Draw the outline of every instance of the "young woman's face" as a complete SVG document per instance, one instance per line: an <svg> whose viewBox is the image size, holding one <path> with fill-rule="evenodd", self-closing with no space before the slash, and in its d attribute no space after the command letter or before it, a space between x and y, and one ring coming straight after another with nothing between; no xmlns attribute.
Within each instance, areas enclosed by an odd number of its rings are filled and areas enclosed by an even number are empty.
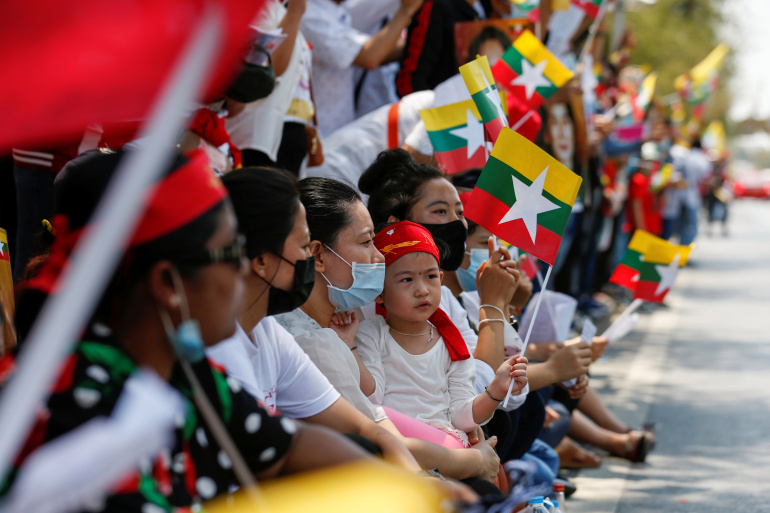
<svg viewBox="0 0 770 513"><path fill-rule="evenodd" d="M436 178L425 183L419 190L421 197L410 210L408 220L422 224L445 224L453 221L460 220L467 226L467 222L463 216L463 206L456 189L450 182L442 178Z"/></svg>
<svg viewBox="0 0 770 513"><path fill-rule="evenodd" d="M494 65L502 56L506 49L497 39L488 39L479 45L479 55L486 56L489 62L490 66ZM475 59L475 56L471 57Z"/></svg>
<svg viewBox="0 0 770 513"><path fill-rule="evenodd" d="M374 245L373 240L375 234L372 220L368 211L361 201L356 201L349 206L351 222L340 231L334 244L330 246L339 256L325 248L322 250L324 266L324 276L336 287L343 289L349 288L353 282L352 270L350 265L354 262L362 264L380 263L384 262L384 258Z"/></svg>
<svg viewBox="0 0 770 513"><path fill-rule="evenodd" d="M470 254L471 249L488 249L488 239L492 234L487 230L478 224L473 233L469 233L466 242L466 251L463 262L460 266L464 269L467 269L470 264Z"/></svg>
<svg viewBox="0 0 770 513"><path fill-rule="evenodd" d="M565 104L555 104L550 107L548 115L548 127L551 143L555 158L564 165L569 168L573 168L574 142L574 128L572 120L569 115Z"/></svg>
<svg viewBox="0 0 770 513"><path fill-rule="evenodd" d="M244 258L239 264L224 262L211 263L200 268L191 278L183 280L191 317L199 322L203 340L206 346L213 345L231 336L235 332L236 320L242 310L245 285L244 279L248 269L248 261ZM220 212L217 230L204 246L209 249L223 248L231 245L237 240L236 219L232 209L229 205Z"/></svg>
<svg viewBox="0 0 770 513"><path fill-rule="evenodd" d="M434 256L424 252L415 252L406 255L398 259L386 268L384 289L381 298L389 317L392 316L402 321L415 322L427 321L439 306L441 298L441 285L442 273Z"/></svg>
<svg viewBox="0 0 770 513"><path fill-rule="evenodd" d="M290 264L311 257L310 246L310 234L306 218L306 212L304 206L300 203L294 218L294 222L292 230L284 241L283 249L281 254L282 258L269 252L262 255L268 263L266 278L273 287L285 290L290 290L293 284L294 276L294 267Z"/></svg>

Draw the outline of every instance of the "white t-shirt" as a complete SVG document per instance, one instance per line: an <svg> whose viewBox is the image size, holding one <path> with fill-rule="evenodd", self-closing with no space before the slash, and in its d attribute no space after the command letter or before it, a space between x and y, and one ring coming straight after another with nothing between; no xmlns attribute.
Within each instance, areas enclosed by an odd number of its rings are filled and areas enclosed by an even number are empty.
<svg viewBox="0 0 770 513"><path fill-rule="evenodd" d="M473 420L472 404L477 395L474 388L475 368L472 359L452 361L441 336L427 352L419 355L410 354L393 339L388 326L382 316L378 315L360 323L356 340L362 360L371 373L376 383L375 391L369 398L374 404L381 404L457 436L462 440L463 435L479 426Z"/></svg>
<svg viewBox="0 0 770 513"><path fill-rule="evenodd" d="M353 63L370 36L353 28L351 15L340 5L330 0L308 0L306 10L301 23L301 29L303 34L313 47L313 92L317 113L319 133L323 137L355 119L353 71Z"/></svg>
<svg viewBox="0 0 770 513"><path fill-rule="evenodd" d="M273 415L278 412L292 418L306 418L324 411L340 398L340 395L297 344L292 336L271 317L265 317L253 330L250 338L238 324L235 335L216 345L207 349L207 355L227 368L229 374L242 382L245 389L263 403L266 410Z"/></svg>
<svg viewBox="0 0 770 513"><path fill-rule="evenodd" d="M375 159L379 153L388 149L388 119L391 106L386 105L341 128L323 140L324 164L306 169L306 175L332 178L347 183L357 189L359 176ZM406 96L398 103L398 146L406 144L427 155L433 154L433 150L419 111L432 107L434 96L433 91L420 91Z"/></svg>
<svg viewBox="0 0 770 513"><path fill-rule="evenodd" d="M478 335L469 324L467 312L455 297L448 287L442 285L440 306L459 330L468 347L470 354L473 355L478 342ZM475 376L474 387L477 394L484 393L485 388L491 384L495 376L495 371L484 361L472 358L475 365ZM497 408L506 411L511 411L517 409L526 401L526 397L529 391L528 383L519 395L511 395L505 408L502 402ZM362 308L361 311L365 319L375 318L375 305L373 303Z"/></svg>
<svg viewBox="0 0 770 513"><path fill-rule="evenodd" d="M290 312L275 316L275 320L292 335L299 346L339 393L349 402L373 421L378 422L387 418L385 411L380 407L375 406L363 393L360 388L360 370L357 362L350 349L331 328L323 328L314 320L298 308Z"/></svg>
<svg viewBox="0 0 770 513"><path fill-rule="evenodd" d="M294 49L287 68L281 76L276 78L275 88L269 96L246 105L242 112L226 120L226 128L233 143L241 150L252 149L260 151L275 161L282 138L284 118L290 106L303 71L306 66L306 60L310 58L306 42L302 34L297 34ZM287 12L278 0L273 0L268 4L258 25L263 30L276 29Z"/></svg>

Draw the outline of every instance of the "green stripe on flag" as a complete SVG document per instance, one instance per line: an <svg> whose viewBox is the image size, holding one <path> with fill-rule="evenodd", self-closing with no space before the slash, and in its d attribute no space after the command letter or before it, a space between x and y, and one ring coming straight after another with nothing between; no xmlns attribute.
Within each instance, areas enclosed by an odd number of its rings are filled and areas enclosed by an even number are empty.
<svg viewBox="0 0 770 513"><path fill-rule="evenodd" d="M464 138L451 134L450 132L467 125L462 125L442 130L432 131L428 132L429 137L435 151L438 152L445 152L450 151L467 146L467 142Z"/></svg>
<svg viewBox="0 0 770 513"><path fill-rule="evenodd" d="M657 264L642 262L640 268L640 281L655 282L660 282L661 278L656 269L656 265L663 265L661 264Z"/></svg>
<svg viewBox="0 0 770 513"><path fill-rule="evenodd" d="M499 111L493 103L487 96L488 88L487 88L472 95L474 102L478 108L483 122L485 124L499 117L500 117ZM496 91L496 87L492 89Z"/></svg>
<svg viewBox="0 0 770 513"><path fill-rule="evenodd" d="M641 257L641 253L631 249L627 249L621 260L620 264L622 264L638 271L642 263Z"/></svg>
<svg viewBox="0 0 770 513"><path fill-rule="evenodd" d="M522 59L526 59L533 67L534 63L518 51L517 47L510 46L503 55L502 59L517 75L521 75L523 71ZM546 99L553 95L559 88L554 85L545 75L542 76L549 81L550 86L539 86L534 90L544 99Z"/></svg>
<svg viewBox="0 0 770 513"><path fill-rule="evenodd" d="M531 185L532 181L519 173L513 168L497 158L490 156L484 169L477 183L478 187L510 206L516 201L511 175L527 185ZM542 195L560 208L537 215L538 224L560 236L563 234L572 208L544 190Z"/></svg>

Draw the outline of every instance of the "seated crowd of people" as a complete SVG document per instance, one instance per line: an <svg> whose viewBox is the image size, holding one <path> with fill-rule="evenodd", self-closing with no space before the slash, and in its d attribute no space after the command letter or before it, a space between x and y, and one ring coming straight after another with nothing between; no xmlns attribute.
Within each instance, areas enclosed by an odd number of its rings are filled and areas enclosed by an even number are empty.
<svg viewBox="0 0 770 513"><path fill-rule="evenodd" d="M516 328L542 285L527 270L545 265L496 242L491 233L462 215L481 168L447 176L440 168L419 111L439 102L435 88L458 73L454 23L518 16L513 3L501 0L271 0L255 24L263 33L280 29L285 36L270 56L275 84L240 82L219 101L194 111L179 144L182 150L155 185L142 218L90 320L67 359L11 471L2 477L4 495L24 473L26 459L42 446L114 410L127 383L140 368L151 369L184 397L186 415L175 426L171 448L114 485L95 511L181 511L244 485L234 468L241 463L258 480L372 458L439 482L457 501L501 500L514 484L500 464L525 460L544 483L575 489L559 470L600 466L602 458L579 443L587 443L618 457L642 463L656 442L651 427L627 426L610 411L588 381L590 367L607 348L607 338L539 341L518 352ZM697 140L689 150L679 142L679 130L654 103L646 114L646 137L630 142L617 137L614 124L637 93L636 74L627 65L634 38L626 34L622 47L604 56L607 43L600 23L591 50L599 68L590 123L582 111L586 82L567 84L533 113L527 136L584 179L553 269L552 288L578 300L578 320L607 321L611 304L629 301L607 281L636 228L668 238L678 231L683 245L696 236L700 191L712 165ZM135 122L108 126L66 148L13 150L19 210L14 269L16 312L13 322L19 343L5 350L2 380L13 379L13 358L23 345L117 167L130 153L142 150ZM498 59L511 41L504 31L485 28L472 42L468 54ZM573 60L591 23L584 23L575 35L561 38ZM668 162L676 169L664 186L654 188L652 176ZM238 456L225 449L223 436L234 443Z"/></svg>

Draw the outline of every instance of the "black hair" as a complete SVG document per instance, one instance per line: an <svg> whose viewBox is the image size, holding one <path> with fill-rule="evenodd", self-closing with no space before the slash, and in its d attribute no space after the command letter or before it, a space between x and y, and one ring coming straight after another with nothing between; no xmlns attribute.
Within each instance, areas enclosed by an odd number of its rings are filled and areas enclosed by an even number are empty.
<svg viewBox="0 0 770 513"><path fill-rule="evenodd" d="M266 167L248 167L233 171L224 176L222 180L228 191L239 225L239 231L246 236L246 254L250 260L266 252L281 254L286 239L293 229L295 217L300 206L299 191L296 178L288 172L279 169Z"/></svg>
<svg viewBox="0 0 770 513"><path fill-rule="evenodd" d="M701 149L702 147L702 141L700 136L695 136L692 141L691 146L692 149Z"/></svg>
<svg viewBox="0 0 770 513"><path fill-rule="evenodd" d="M361 201L360 195L349 185L333 179L321 177L309 177L299 181L300 199L305 208L311 239L319 241L328 246L333 245L336 241L340 231L350 224L352 219L349 207L357 201Z"/></svg>
<svg viewBox="0 0 770 513"><path fill-rule="evenodd" d="M175 261L181 275L185 277L192 277L200 266L184 263L184 256L191 251L200 250L214 234L219 224L219 215L228 200L224 200L185 225L158 238L133 247L126 252L103 295L92 317L92 321L108 322L114 310L113 300L127 301L131 292L153 265L162 260ZM57 177L55 184L55 203L54 214L61 214L67 218L69 231L74 231L86 226L104 191L126 153L122 151L105 153L100 150L89 150L66 165ZM24 339L48 296L43 291L20 288L16 322L19 339ZM172 173L188 161L178 155L166 169L161 178ZM46 264L41 263L38 268Z"/></svg>
<svg viewBox="0 0 770 513"><path fill-rule="evenodd" d="M471 42L468 48L468 60L474 60L479 52L481 45L485 42L491 40L496 40L502 47L505 52L511 45L511 39L506 34L506 33L494 26L486 26Z"/></svg>
<svg viewBox="0 0 770 513"><path fill-rule="evenodd" d="M417 164L409 153L402 149L391 149L380 153L374 162L364 171L359 180L359 189L364 193L369 195L368 209L376 229L386 223L391 215L400 220L406 220L409 212L421 197L420 190L423 185L431 180L444 178L443 174L437 169L427 164Z"/></svg>

